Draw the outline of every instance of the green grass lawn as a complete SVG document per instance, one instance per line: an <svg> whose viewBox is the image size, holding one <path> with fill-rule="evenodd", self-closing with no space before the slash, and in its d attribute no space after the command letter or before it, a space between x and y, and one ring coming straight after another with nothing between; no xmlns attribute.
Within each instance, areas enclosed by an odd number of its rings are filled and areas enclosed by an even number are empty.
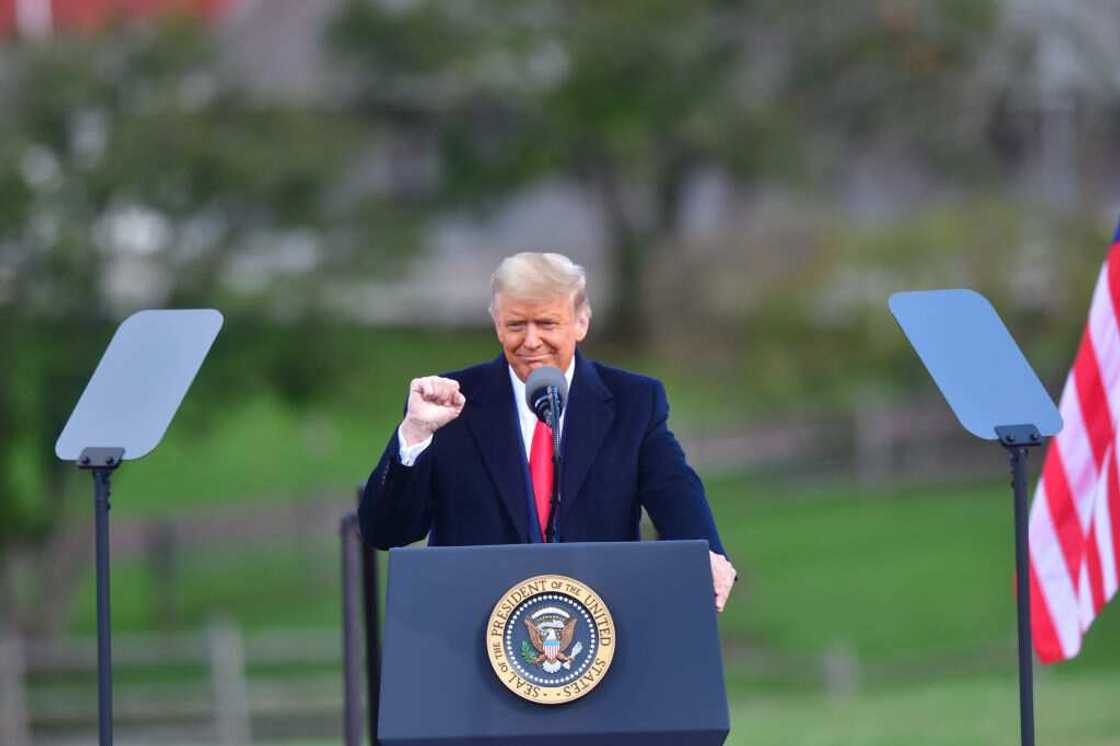
<svg viewBox="0 0 1120 746"><path fill-rule="evenodd" d="M850 697L832 698L803 693L735 695L730 701L732 729L726 746L1016 746L1020 743L1017 683L1012 679L978 678L961 682L937 683L863 692ZM1036 740L1048 746L1115 746L1120 743L1120 715L1114 708L1115 694L1120 684L1120 674L1043 680L1036 688ZM277 746L337 746L337 741L273 742Z"/></svg>
<svg viewBox="0 0 1120 746"><path fill-rule="evenodd" d="M866 692L840 699L801 693L737 695L731 699L732 730L726 746L1016 746L1020 743L1017 685L1013 679L978 679L962 682L940 683ZM1120 675L1108 674L1039 682L1036 694L1036 741L1047 746L1115 746L1120 743L1120 715L1114 708L1115 694L1120 686ZM301 742L298 746L337 746L335 741ZM294 742L283 742L284 746L297 746Z"/></svg>
<svg viewBox="0 0 1120 746"><path fill-rule="evenodd" d="M341 618L340 549L326 537L305 548L283 547L247 550L232 546L181 556L174 588L169 593L143 561L115 562L111 578L113 628L116 633L131 633L200 628L215 617L229 617L248 630L323 628L339 628ZM71 631L88 636L96 633L94 579L90 575L76 596L71 615Z"/></svg>
<svg viewBox="0 0 1120 746"><path fill-rule="evenodd" d="M728 549L742 577L720 622L722 636L732 645L796 655L817 655L837 645L849 650L871 669L901 664L921 670L926 662L949 661L1013 648L1015 636L1010 498L1005 484L942 485L875 492L842 485L819 485L756 479L741 475L707 479L711 500ZM119 561L113 567L114 628L150 630L171 602L179 626L195 626L214 614L228 614L251 627L336 625L339 618L339 555L334 533L299 547L282 544L260 548L226 546L181 554L171 600L142 561ZM1120 612L1109 606L1087 637L1084 655L1068 667L1120 667ZM76 598L72 627L82 632L93 629L92 577Z"/></svg>
<svg viewBox="0 0 1120 746"><path fill-rule="evenodd" d="M490 359L500 352L490 330L456 332L344 329L334 331L319 354L332 356L321 364L346 371L334 376L332 389L301 409L285 403L263 384L249 388L257 393L231 402L220 397L237 355L236 341L219 338L208 366L202 372L158 448L142 460L131 462L115 474L113 508L115 516L172 516L209 505L254 501L287 501L325 490L348 490L367 476L399 419L410 379ZM673 401L673 427L689 429L700 423L710 429L741 423L752 404L728 384L740 376L733 368L706 368L699 372L665 360L633 359L603 351L603 357L610 362L663 377ZM69 473L69 503L78 513L87 509L90 491L88 475ZM35 477L28 475L22 480L28 490L38 489ZM314 376L316 361L309 361L303 375ZM713 396L714 391L733 392L727 395ZM255 375L250 367L243 375Z"/></svg>
<svg viewBox="0 0 1120 746"><path fill-rule="evenodd" d="M732 730L728 746L1013 746L1019 743L1018 687L1014 676L998 678L979 677L963 680L877 689L846 697L832 698L804 693L742 694L731 699ZM1120 712L1115 709L1116 693L1120 688L1120 674L1114 673L1042 678L1036 687L1036 742L1053 746L1114 746L1120 743Z"/></svg>
<svg viewBox="0 0 1120 746"><path fill-rule="evenodd" d="M712 501L733 558L744 574L728 610L720 619L721 635L731 648L727 669L733 731L728 743L790 746L999 745L1018 743L1009 495L1005 483L918 487L878 492L852 488L755 479L742 475L709 478ZM300 548L289 546L253 550L225 547L183 558L175 601L179 625L195 628L217 614L229 615L250 629L335 626L339 623L338 551L333 536ZM1120 613L1109 606L1088 636L1082 656L1070 663L1037 669L1038 743L1087 746L1120 745L1120 712L1111 706L1120 687ZM794 666L839 643L857 655L862 674L852 694L829 696L813 675L775 680L758 673L752 650L787 658ZM159 594L142 562L123 562L113 566L114 629L120 633L156 629ZM74 631L93 632L93 583L89 583L74 610Z"/></svg>
<svg viewBox="0 0 1120 746"><path fill-rule="evenodd" d="M837 644L854 646L859 655L877 660L912 651L959 650L978 643L1004 639L1013 633L1013 568L1010 499L1002 485L948 486L877 492L845 486L808 486L776 482L757 484L741 478L729 477L707 480L719 526L743 577L724 620L727 631L768 645L791 650L818 651Z"/></svg>
<svg viewBox="0 0 1120 746"><path fill-rule="evenodd" d="M1017 742L1011 504L1003 473L994 473L991 482L867 489L841 482L810 482L740 474L704 475L722 536L742 577L719 626L730 651L727 674L733 711L732 744L1012 744ZM204 417L205 401L188 397L183 414L155 454L125 467L114 478L114 517L171 517L234 502L267 506L327 491L346 496L367 474L397 420L409 372L440 371L496 353L486 334L454 346L435 336L428 345L387 344L327 402L300 414L265 393ZM339 627L339 549L333 532L298 546L283 543L262 547L219 546L180 554L174 590L167 592L143 561L113 562L113 613L115 633L199 627L217 615L231 617L249 629ZM1039 743L1120 745L1120 714L1108 708L1120 682L1120 611L1106 607L1076 661L1039 671L1038 702ZM823 652L838 647L858 660L860 686L849 696L827 697L816 673L785 678L760 671L753 658L757 650L813 669ZM710 421L705 382L684 379L673 387L675 425ZM92 574L74 599L69 629L87 635L95 629ZM74 479L76 510L88 510L88 479ZM674 371L654 371L672 381Z"/></svg>
<svg viewBox="0 0 1120 746"><path fill-rule="evenodd" d="M810 482L740 474L704 475L723 538L742 577L719 626L729 649L727 676L733 713L732 744L836 745L1017 744L1011 503L1006 480L994 461L991 482L867 489L840 482ZM189 398L158 451L121 469L114 477L113 517L172 517L238 501L261 508L323 492L348 495L371 468L397 420L409 376L453 368L498 353L488 333L458 336L355 338L354 343L371 347L349 361L360 373L343 379L333 397L299 413L264 392L214 413L205 397ZM339 548L333 532L300 545L218 546L181 553L171 592L142 560L113 562L113 626L116 633L197 628L216 616L231 617L248 629L339 627ZM1120 712L1109 708L1120 685L1120 611L1107 606L1076 661L1038 671L1039 743L1093 745L1120 744ZM851 652L860 665L859 687L849 696L826 696L816 674L783 678L760 671L753 657L760 651L811 669L823 652L837 648ZM634 365L664 377L674 401L674 426L721 423L713 383L677 371ZM70 631L87 635L94 631L93 570L71 606ZM88 525L89 480L74 474L72 509Z"/></svg>
<svg viewBox="0 0 1120 746"><path fill-rule="evenodd" d="M1016 631L1011 494L1005 482L871 490L842 485L811 485L730 476L706 480L718 523L742 578L720 623L725 639L746 641L769 649L816 654L836 645L853 651L863 663L922 667L922 661L955 660L1013 648ZM1086 638L1081 657L1062 666L1075 669L1120 668L1120 613L1114 604L1105 608Z"/></svg>

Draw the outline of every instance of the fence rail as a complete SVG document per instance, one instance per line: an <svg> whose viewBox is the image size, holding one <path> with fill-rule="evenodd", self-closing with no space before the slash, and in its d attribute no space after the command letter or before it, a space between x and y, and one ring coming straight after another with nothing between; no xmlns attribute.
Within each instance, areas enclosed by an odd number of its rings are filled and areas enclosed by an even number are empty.
<svg viewBox="0 0 1120 746"><path fill-rule="evenodd" d="M115 736L119 746L134 744L212 744L230 746L298 740L338 744L343 742L342 650L338 634L328 631L245 633L229 622L217 621L201 633L157 635L118 635L114 640ZM96 642L92 637L52 642L9 639L0 642L0 743L4 746L65 746L89 743L96 730ZM818 654L797 655L732 643L723 650L729 676L738 682L812 689L843 698L866 687L911 683L962 672L1009 672L1014 665L1014 641L1009 638L948 656L897 659L887 663L862 660L854 649L838 644Z"/></svg>
<svg viewBox="0 0 1120 746"><path fill-rule="evenodd" d="M342 689L339 635L327 631L244 633L230 621L217 620L201 633L114 636L114 718L117 743L185 743L242 746L287 733L339 740L341 733ZM90 638L43 641L9 638L0 642L0 742L6 746L47 746L87 742L96 729L96 639Z"/></svg>

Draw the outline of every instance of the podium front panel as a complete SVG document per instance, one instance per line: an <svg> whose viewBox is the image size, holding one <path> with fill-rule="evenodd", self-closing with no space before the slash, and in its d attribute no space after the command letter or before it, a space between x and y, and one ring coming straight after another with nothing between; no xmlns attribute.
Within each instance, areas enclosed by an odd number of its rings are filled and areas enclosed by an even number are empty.
<svg viewBox="0 0 1120 746"><path fill-rule="evenodd" d="M389 580L382 665L379 741L389 746L445 746L452 744L629 745L723 744L730 728L706 540L394 549L389 554ZM596 688L579 699L559 705L543 705L517 697L500 682L486 654L486 625L496 603L510 587L535 575L566 575L592 588L609 607L617 634L611 666Z"/></svg>

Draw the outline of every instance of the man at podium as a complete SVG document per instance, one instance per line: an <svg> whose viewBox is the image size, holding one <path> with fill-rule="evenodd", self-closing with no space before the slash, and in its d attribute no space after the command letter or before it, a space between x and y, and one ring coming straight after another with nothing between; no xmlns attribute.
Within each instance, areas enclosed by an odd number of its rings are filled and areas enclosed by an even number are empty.
<svg viewBox="0 0 1120 746"><path fill-rule="evenodd" d="M411 380L405 414L366 484L358 513L364 540L380 548L405 545L427 536L430 545L452 546L543 542L549 524L553 483L552 432L525 403L525 383L533 369L551 365L563 372L570 392L559 421L561 444L560 502L553 520L557 541L638 541L641 507L645 508L662 539L708 539L716 607L722 611L737 573L726 558L701 482L667 424L669 406L660 381L590 361L577 348L589 330L591 315L584 270L560 254L524 252L504 259L493 274L490 311L502 352L495 360L439 376L427 376Z"/></svg>

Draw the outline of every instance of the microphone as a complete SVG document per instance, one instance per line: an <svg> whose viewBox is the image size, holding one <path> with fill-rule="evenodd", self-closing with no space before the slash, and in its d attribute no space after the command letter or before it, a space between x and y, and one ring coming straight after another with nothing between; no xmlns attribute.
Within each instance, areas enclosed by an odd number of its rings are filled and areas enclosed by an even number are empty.
<svg viewBox="0 0 1120 746"><path fill-rule="evenodd" d="M529 407L537 416L541 420L555 429L561 415L567 394L567 384L564 374L557 368L553 366L543 366L532 371L526 382L526 400Z"/></svg>
<svg viewBox="0 0 1120 746"><path fill-rule="evenodd" d="M563 373L555 366L543 366L532 371L527 379L525 396L528 405L538 418L551 428L553 443L553 472L554 476L550 503L551 508L544 534L545 541L550 543L559 540L558 517L560 502L560 489L561 463L559 422L567 394L567 382Z"/></svg>

